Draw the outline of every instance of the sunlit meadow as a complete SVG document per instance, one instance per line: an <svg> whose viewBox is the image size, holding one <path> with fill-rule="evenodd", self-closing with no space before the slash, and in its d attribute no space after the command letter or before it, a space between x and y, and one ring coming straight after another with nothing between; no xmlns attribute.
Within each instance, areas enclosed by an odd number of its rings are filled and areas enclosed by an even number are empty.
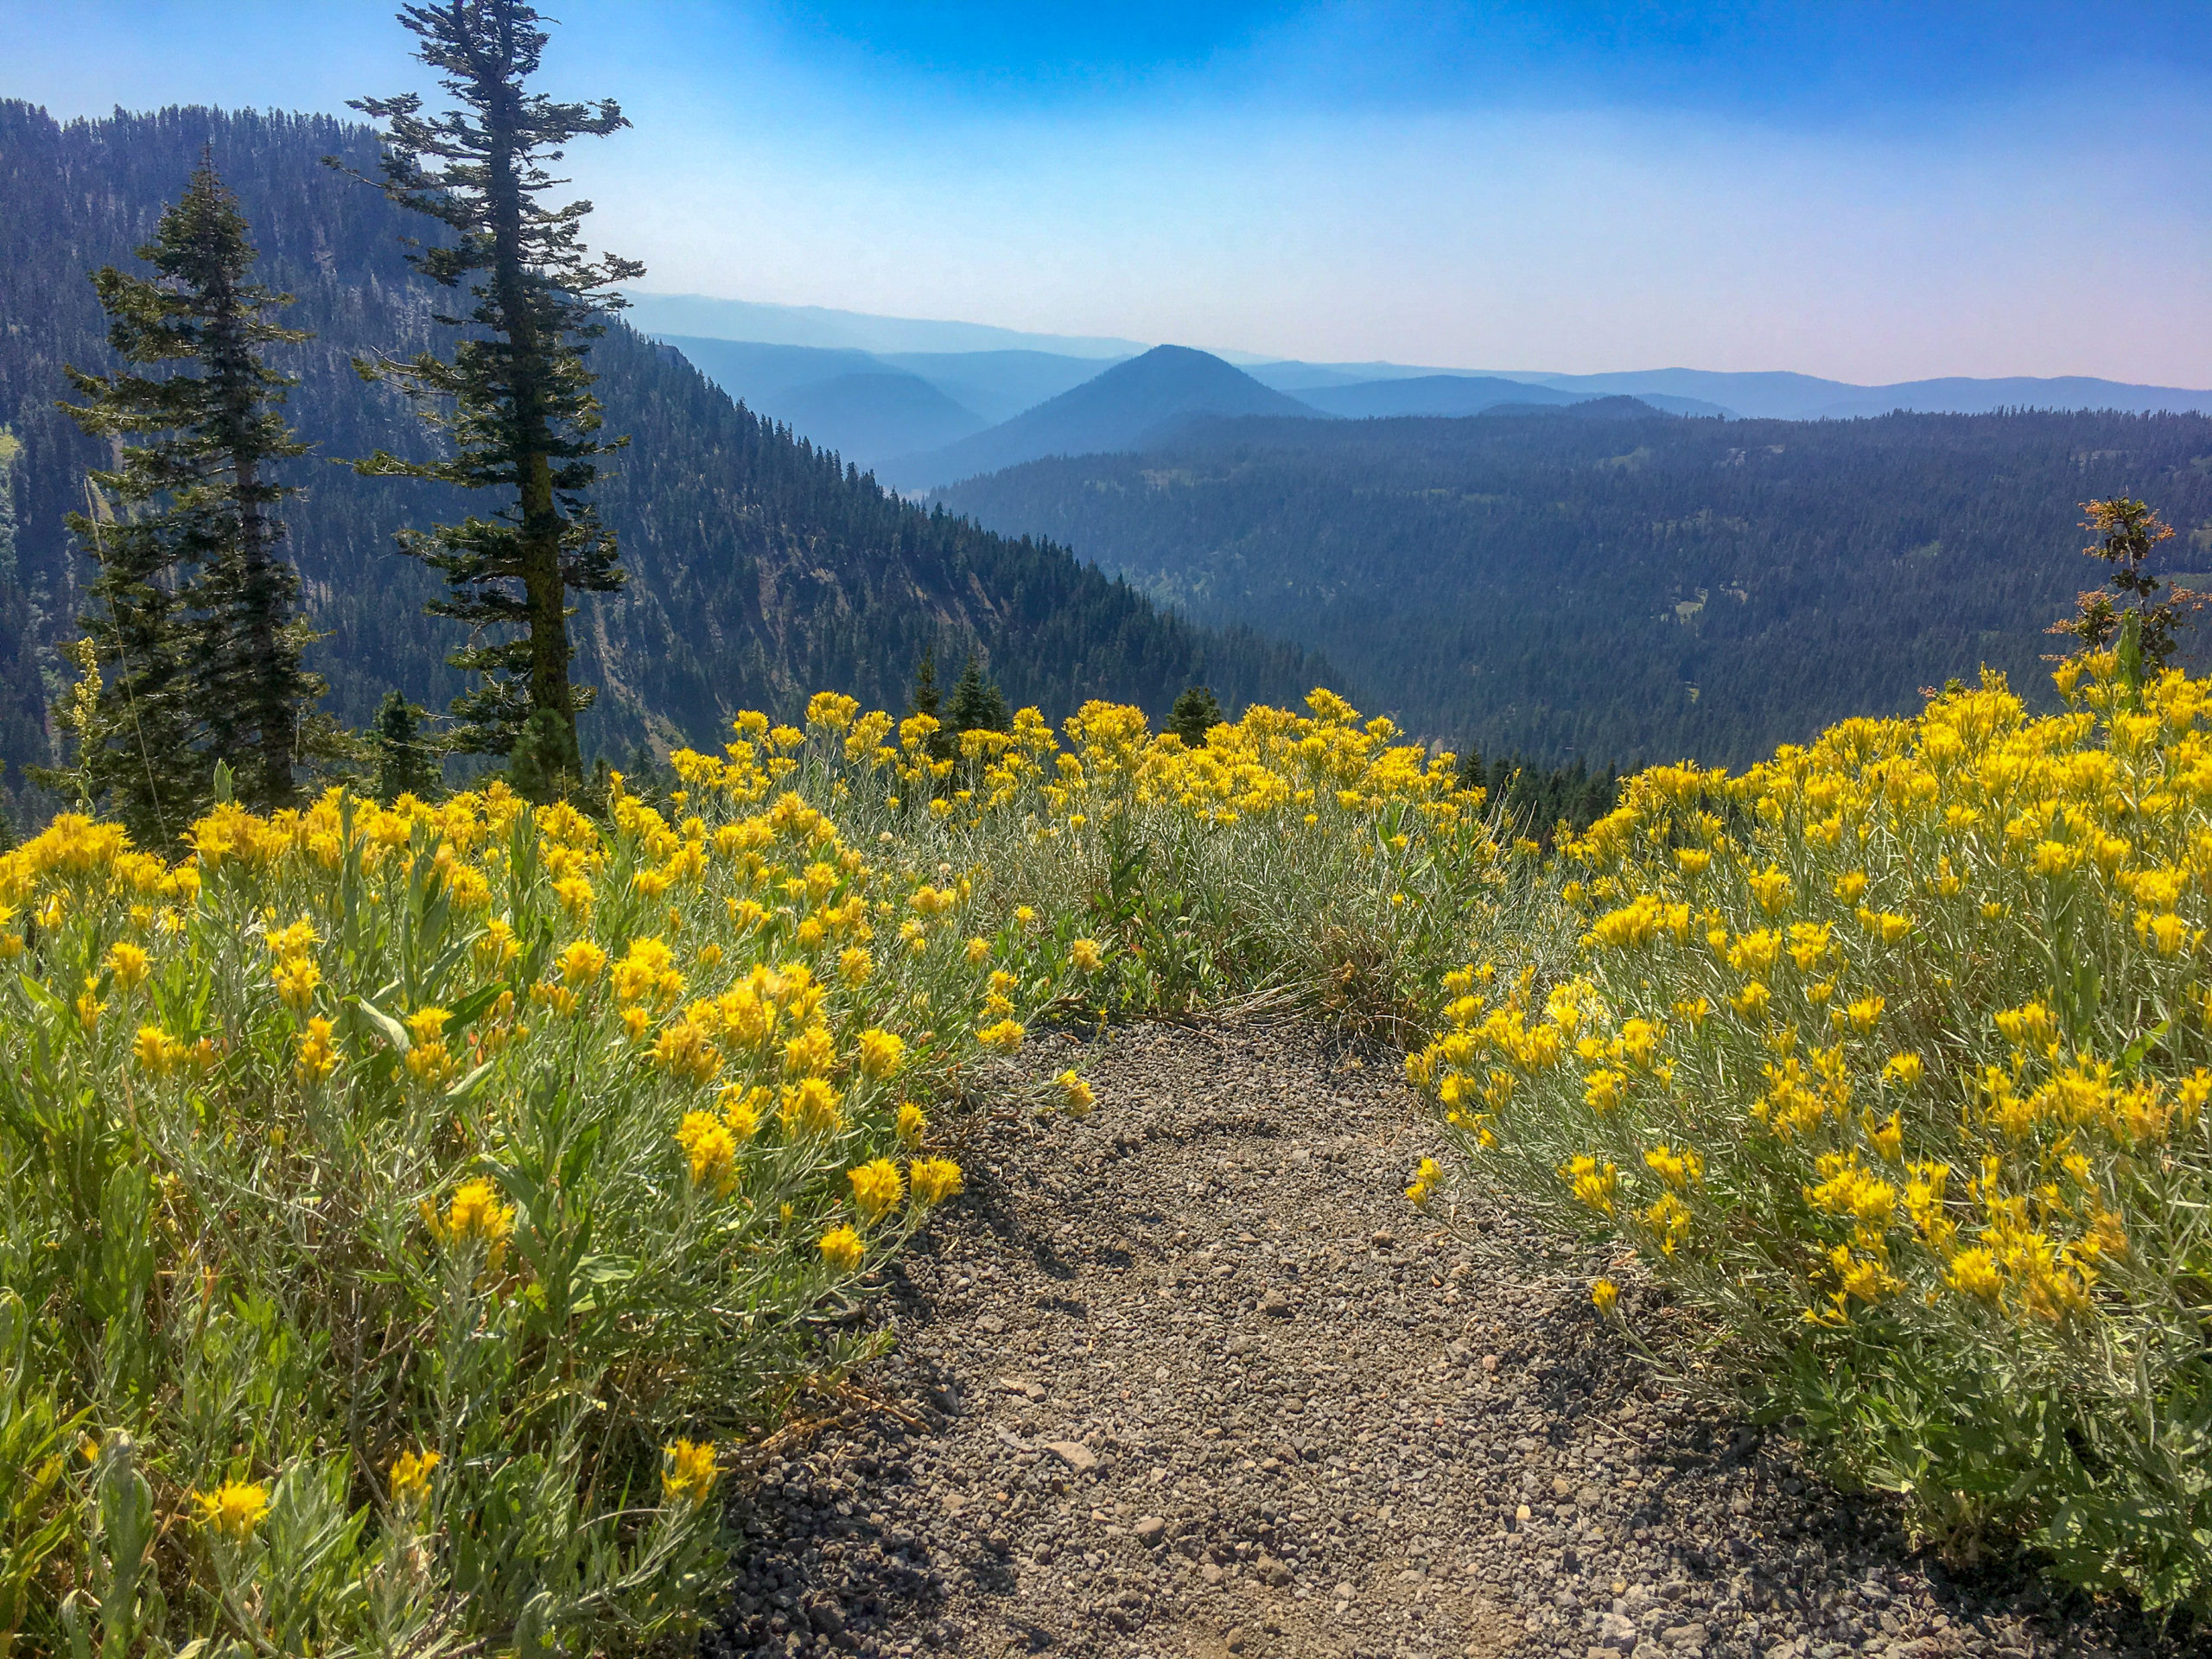
<svg viewBox="0 0 2212 1659"><path fill-rule="evenodd" d="M803 730L744 715L723 753L673 756L682 786L652 804L616 785L601 815L527 804L504 788L384 806L335 791L300 813L213 812L175 863L131 847L118 827L67 816L0 861L0 1649L318 1653L624 1648L689 1628L721 1581L718 1483L731 1454L874 1351L850 1317L888 1255L960 1185L961 1105L977 1096L1080 1113L1091 1094L1076 1071L1033 1077L1020 1052L1036 1027L1278 999L1401 1040L1420 1030L1429 984L1534 887L1532 849L1503 852L1451 766L1321 692L1306 715L1256 709L1192 751L1127 709L1090 704L1058 736L1033 714L960 740L817 696Z"/></svg>
<svg viewBox="0 0 2212 1659"><path fill-rule="evenodd" d="M1708 1379L1744 1384L1768 1417L1794 1422L1847 1478L1903 1493L1930 1539L1967 1558L2024 1537L2074 1582L2133 1592L2152 1607L2212 1605L2212 1245L2205 924L2212 887L2212 767L2207 684L2177 674L2134 688L2107 652L2061 668L2068 713L2033 719L1999 680L1936 697L1916 720L1852 720L1743 775L1661 766L1631 779L1620 808L1565 850L1563 899L1583 928L1576 958L1541 973L1502 957L1447 978L1444 1027L1408 1065L1439 1098L1471 1161L1561 1226L1620 1245L1692 1317L1666 1320L1670 1364L1700 1347ZM1594 1286L1599 1308L1641 1339L1620 1284Z"/></svg>

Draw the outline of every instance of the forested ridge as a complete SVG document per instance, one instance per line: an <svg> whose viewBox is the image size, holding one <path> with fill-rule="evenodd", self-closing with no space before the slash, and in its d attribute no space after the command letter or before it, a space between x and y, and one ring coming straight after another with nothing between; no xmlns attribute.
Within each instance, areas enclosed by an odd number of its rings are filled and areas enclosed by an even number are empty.
<svg viewBox="0 0 2212 1659"><path fill-rule="evenodd" d="M314 452L289 469L305 491L287 510L316 644L309 664L332 683L326 707L348 724L363 724L387 689L440 709L462 685L445 660L462 631L421 613L437 577L394 550L392 531L467 512L458 494L411 480L363 478L336 462L382 448L421 456L427 437L402 397L354 374L353 356L417 353L433 345L435 289L406 265L403 240L423 227L367 185L321 164L327 154L366 174L377 155L367 129L325 117L181 109L63 124L22 102L0 102L0 418L20 448L0 502L14 510L12 547L0 518L0 754L10 772L54 758L47 706L70 677L56 648L73 634L89 564L63 529L64 513L84 506L84 470L108 458L56 405L67 393L61 367L108 368L104 321L86 271L109 263L128 269L207 145L250 219L261 279L296 296L282 320L315 336L271 359L302 379L286 413ZM586 599L575 621L577 680L601 690L584 727L585 747L622 753L645 735L709 743L739 707L793 710L808 690L830 687L893 708L926 649L956 664L972 649L1011 698L1058 716L1092 696L1137 702L1160 715L1184 684L1209 681L1230 703L1294 699L1330 671L1298 650L1187 625L1052 546L1001 537L887 495L868 478L734 404L680 358L617 324L591 351L608 431L632 439L594 492L629 576L620 593Z"/></svg>
<svg viewBox="0 0 2212 1659"><path fill-rule="evenodd" d="M2166 546L2171 570L2212 569L2212 420L2199 415L2006 413L1802 423L1676 419L1588 423L1550 416L1328 423L1247 419L1211 423L1155 452L1046 460L952 486L937 499L992 529L1051 537L1202 622L1243 624L1325 652L1367 696L1411 728L1480 750L1625 766L1688 756L1738 765L1843 716L1916 710L1921 689L1997 667L2039 707L2050 702L2042 656L2058 646L2042 632L2104 574L2082 557L2081 502L2116 494L2145 497L2184 532Z"/></svg>

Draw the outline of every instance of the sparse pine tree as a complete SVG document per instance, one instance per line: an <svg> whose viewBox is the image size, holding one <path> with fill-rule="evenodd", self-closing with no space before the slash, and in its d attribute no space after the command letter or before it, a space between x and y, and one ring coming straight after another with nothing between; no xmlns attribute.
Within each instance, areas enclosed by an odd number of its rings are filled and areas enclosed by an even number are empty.
<svg viewBox="0 0 2212 1659"><path fill-rule="evenodd" d="M372 730L371 743L376 770L374 785L377 799L388 804L405 794L429 799L438 792L442 781L438 747L425 736L423 728L423 710L413 705L396 689L388 692L378 708Z"/></svg>
<svg viewBox="0 0 2212 1659"><path fill-rule="evenodd" d="M1177 697L1171 709L1169 727L1189 748L1203 747L1208 733L1215 724L1222 723L1225 717L1218 700L1210 687L1199 685L1187 688Z"/></svg>
<svg viewBox="0 0 2212 1659"><path fill-rule="evenodd" d="M945 725L953 735L976 729L1003 731L1011 727L1011 712L1004 696L993 680L984 674L973 654L969 654L952 694L945 714Z"/></svg>
<svg viewBox="0 0 2212 1659"><path fill-rule="evenodd" d="M565 797L579 780L579 773L571 765L574 739L572 725L565 728L557 712L548 708L531 710L509 747L506 780L516 793L534 803L545 804Z"/></svg>
<svg viewBox="0 0 2212 1659"><path fill-rule="evenodd" d="M917 666L910 702L911 713L940 718L942 711L942 701L938 682L933 651L925 651Z"/></svg>
<svg viewBox="0 0 2212 1659"><path fill-rule="evenodd" d="M71 516L71 528L99 567L81 620L105 685L79 729L73 782L92 800L111 800L137 836L152 843L173 839L211 798L216 767L227 766L246 804L269 810L294 801L296 728L323 684L302 669L296 574L283 553L284 526L276 510L295 491L274 480L272 463L304 454L276 409L295 381L267 366L264 348L307 338L268 316L290 298L245 280L256 257L237 203L205 158L182 198L162 217L155 240L137 251L158 275L146 279L107 267L92 274L116 354L133 368L181 361L197 369L158 378L128 372L103 376L66 371L86 404L67 407L86 432L118 443L118 465L90 474L87 513Z"/></svg>
<svg viewBox="0 0 2212 1659"><path fill-rule="evenodd" d="M2050 632L2077 638L2086 651L2117 650L2124 679L2134 686L2165 670L2179 649L2181 632L2204 602L2202 595L2179 586L2158 599L2166 584L2149 571L2150 559L2175 532L2145 500L2113 498L2082 504L2088 517L2081 525L2095 532L2100 539L2082 550L2086 556L2101 558L2110 569L2109 589L2088 589L2078 595L2076 615L2052 626Z"/></svg>
<svg viewBox="0 0 2212 1659"><path fill-rule="evenodd" d="M940 721L940 728L927 740L926 751L935 761L950 759L957 748L952 731L944 724L947 714L938 683L933 650L926 650L916 669L914 685L909 699L913 715L925 715Z"/></svg>
<svg viewBox="0 0 2212 1659"><path fill-rule="evenodd" d="M409 257L423 274L475 302L465 316L440 315L441 323L471 330L446 361L435 354L356 363L364 377L391 382L418 400L426 421L448 435L454 453L442 461L416 464L380 452L357 465L367 474L412 476L510 496L494 514L402 537L404 547L444 573L449 594L428 609L468 625L479 639L448 659L483 679L455 702L457 748L507 755L536 715L531 766L549 778L582 773L575 716L592 694L571 684L567 594L613 591L622 582L614 539L585 498L602 455L620 444L600 439L600 410L585 364L586 342L604 333L604 314L623 303L609 287L643 275L643 265L615 257L589 257L580 234L589 201L549 207L541 199L562 182L546 170L575 137L608 135L629 124L614 103L565 104L529 89L548 38L535 9L517 0L447 0L446 3L404 6L398 16L458 109L426 116L417 95L358 100L352 106L385 124L382 187L392 200L436 219L456 233L451 246L423 248Z"/></svg>

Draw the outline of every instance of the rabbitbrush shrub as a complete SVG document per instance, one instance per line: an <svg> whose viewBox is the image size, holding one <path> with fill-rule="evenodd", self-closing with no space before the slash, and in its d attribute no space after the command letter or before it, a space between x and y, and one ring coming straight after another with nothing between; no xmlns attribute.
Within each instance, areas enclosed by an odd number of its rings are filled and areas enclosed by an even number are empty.
<svg viewBox="0 0 2212 1659"><path fill-rule="evenodd" d="M2069 713L2031 719L1999 679L1936 697L1916 720L1851 720L1740 776L1663 766L1630 780L1622 806L1569 849L1565 899L1584 919L1580 962L1565 976L1465 970L1452 979L1446 1027L1408 1066L1438 1096L1474 1165L1566 1224L1622 1243L1703 1321L1713 1371L1742 1382L1773 1418L1795 1420L1845 1477L1905 1494L1921 1526L1958 1552L2024 1538L2075 1583L2128 1589L2150 1606L2212 1610L2212 1141L2205 931L2212 899L2212 684L2174 674L2133 689L2109 653L2061 669ZM1605 1281L1593 1294L1617 1319L1627 1306Z"/></svg>
<svg viewBox="0 0 2212 1659"><path fill-rule="evenodd" d="M533 809L503 788L386 808L334 791L302 812L213 811L175 864L132 847L118 826L66 816L0 863L0 1648L90 1654L577 1651L638 1646L690 1627L722 1578L715 1481L726 1449L871 1351L831 1319L961 1174L924 1107L1013 1082L999 1067L1033 1022L1279 995L1385 1033L1416 1019L1436 976L1532 891L1523 859L1503 856L1451 767L1322 692L1306 715L1257 709L1195 751L1128 709L1093 703L1070 722L1068 752L1033 711L933 759L934 722L861 715L849 698L817 696L804 732L747 713L723 754L672 757L683 786L656 807L617 788L603 823L563 804ZM1057 1097L1082 1110L1090 1090L1068 1071Z"/></svg>

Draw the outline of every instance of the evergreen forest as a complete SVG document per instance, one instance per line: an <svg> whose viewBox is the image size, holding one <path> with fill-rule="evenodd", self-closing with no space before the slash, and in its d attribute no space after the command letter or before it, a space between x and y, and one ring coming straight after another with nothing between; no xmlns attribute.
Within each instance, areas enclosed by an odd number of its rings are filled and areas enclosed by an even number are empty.
<svg viewBox="0 0 2212 1659"><path fill-rule="evenodd" d="M1049 537L1201 623L1257 628L1325 652L1373 708L1463 749L1624 767L1686 758L1738 766L1843 717L1916 711L1922 690L1996 667L2037 707L2052 706L2044 655L2063 648L2044 633L2102 573L2075 553L2090 541L2082 503L2119 495L2148 499L2181 531L2159 551L2167 575L2212 569L2212 419L2201 415L2016 412L1809 422L1655 418L1585 422L1548 415L1334 422L1249 419L1211 423L1149 452L1042 460L939 491L938 502L999 531Z"/></svg>
<svg viewBox="0 0 2212 1659"><path fill-rule="evenodd" d="M72 394L63 369L114 370L92 270L144 270L136 257L206 152L245 212L259 283L294 296L280 321L309 338L270 350L271 365L298 378L283 413L309 452L273 469L296 493L283 507L314 641L306 664L330 684L321 709L347 728L368 727L389 692L438 712L470 683L446 658L467 639L465 626L423 613L444 584L395 546L396 531L466 517L468 492L414 477L359 477L347 462L379 452L427 464L436 451L401 388L363 383L354 357L408 358L434 347L445 295L407 263L403 239L438 230L361 181L379 162L371 129L325 117L178 108L62 124L22 101L0 104L0 753L11 791L61 747L53 717L77 674L61 650L76 635L92 569L64 521L86 507L85 474L111 458L58 406ZM600 517L617 537L627 580L619 591L581 595L571 623L576 682L599 692L582 726L585 755L718 741L740 707L795 713L810 691L828 688L896 709L923 654L957 665L971 654L1007 698L1059 718L1091 696L1136 702L1162 717L1184 686L1205 680L1232 704L1292 701L1332 674L1317 658L1245 634L1192 626L1049 544L996 536L889 494L864 474L733 403L675 353L615 322L588 350L607 435L629 438L592 489Z"/></svg>

